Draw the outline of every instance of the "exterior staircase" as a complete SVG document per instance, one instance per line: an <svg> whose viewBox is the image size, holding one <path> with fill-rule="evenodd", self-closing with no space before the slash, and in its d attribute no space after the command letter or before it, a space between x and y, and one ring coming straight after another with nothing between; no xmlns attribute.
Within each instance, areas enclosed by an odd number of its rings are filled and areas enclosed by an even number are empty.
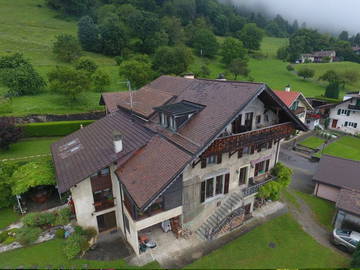
<svg viewBox="0 0 360 270"><path fill-rule="evenodd" d="M204 240L208 240L208 239L207 235L210 229L215 227L230 214L236 209L242 206L244 196L242 191L238 191L240 192L235 192L230 195L221 205L221 206L217 208L215 212L210 216L207 219L196 231L196 233L200 239Z"/></svg>

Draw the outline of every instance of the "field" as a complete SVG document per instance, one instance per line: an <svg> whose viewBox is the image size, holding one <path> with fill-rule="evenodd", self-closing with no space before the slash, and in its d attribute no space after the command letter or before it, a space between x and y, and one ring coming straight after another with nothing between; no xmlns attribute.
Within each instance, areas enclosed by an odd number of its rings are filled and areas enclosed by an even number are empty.
<svg viewBox="0 0 360 270"><path fill-rule="evenodd" d="M299 143L299 145L301 145L312 149L316 149L322 145L325 141L324 139L318 137L312 136L305 139L305 140Z"/></svg>
<svg viewBox="0 0 360 270"><path fill-rule="evenodd" d="M254 268L258 269L289 268L325 268L348 267L349 262L347 258L322 246L302 230L299 224L288 214L268 222L231 242L219 249L200 259L187 267L197 269L228 269L236 267L242 269ZM272 242L272 247L269 246Z"/></svg>
<svg viewBox="0 0 360 270"><path fill-rule="evenodd" d="M11 224L17 221L20 217L20 216L10 209L0 209L0 230L4 229L5 228Z"/></svg>
<svg viewBox="0 0 360 270"><path fill-rule="evenodd" d="M4 159L15 158L19 158L31 156L36 155L50 154L50 145L54 142L60 139L60 137L54 137L46 138L48 137L43 137L41 138L35 138L23 139L14 144L11 144L9 150L0 150L0 160Z"/></svg>
<svg viewBox="0 0 360 270"><path fill-rule="evenodd" d="M53 68L57 65L67 65L57 61L51 51L51 47L56 35L63 33L76 35L77 30L76 21L70 20L65 20L56 18L57 13L47 8L44 0L20 0L14 1L0 0L0 55L9 53L20 52L33 63L36 69L44 76ZM91 92L86 95L81 102L81 105L71 106L63 102L62 97L45 92L39 95L33 96L17 97L12 99L12 112L6 114L15 115L25 115L31 113L39 114L42 113L74 113L86 111L102 109L102 107L98 105L100 93ZM84 52L84 55L94 60L99 66L99 68L107 72L111 77L111 85L107 91L114 91L124 89L123 85L117 84L120 79L118 72L118 68L112 58L100 55ZM0 96L5 93L5 89L0 87Z"/></svg>
<svg viewBox="0 0 360 270"><path fill-rule="evenodd" d="M336 141L326 146L321 154L325 154L339 157L343 158L356 160L360 161L360 138L349 136L344 136L342 137Z"/></svg>

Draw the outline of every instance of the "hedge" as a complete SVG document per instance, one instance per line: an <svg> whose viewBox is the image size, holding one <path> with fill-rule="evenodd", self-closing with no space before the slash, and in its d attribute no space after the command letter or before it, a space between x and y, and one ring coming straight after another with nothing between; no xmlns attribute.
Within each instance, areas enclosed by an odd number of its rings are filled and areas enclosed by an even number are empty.
<svg viewBox="0 0 360 270"><path fill-rule="evenodd" d="M94 122L94 120L83 120L79 121L65 121L53 122L37 123L33 123L22 125L24 134L24 137L46 137L61 136L65 136L72 133L77 130L80 129L80 125L86 126Z"/></svg>

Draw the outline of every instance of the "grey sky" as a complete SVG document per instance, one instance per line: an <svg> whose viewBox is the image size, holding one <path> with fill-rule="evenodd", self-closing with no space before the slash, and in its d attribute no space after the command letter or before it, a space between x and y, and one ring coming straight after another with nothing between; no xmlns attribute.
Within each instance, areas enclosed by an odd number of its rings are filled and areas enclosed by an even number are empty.
<svg viewBox="0 0 360 270"><path fill-rule="evenodd" d="M360 32L360 0L231 0L235 3L245 3L250 7L257 7L262 6L272 14L279 14L292 22L295 18L300 22L306 22L307 26L316 27L328 32L338 32L345 29L351 33L356 33Z"/></svg>

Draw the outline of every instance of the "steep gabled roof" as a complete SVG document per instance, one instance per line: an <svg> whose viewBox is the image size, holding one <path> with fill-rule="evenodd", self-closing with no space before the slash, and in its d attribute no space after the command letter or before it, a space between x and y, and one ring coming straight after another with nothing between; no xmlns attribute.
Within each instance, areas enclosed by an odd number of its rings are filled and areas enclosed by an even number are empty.
<svg viewBox="0 0 360 270"><path fill-rule="evenodd" d="M108 166L113 162L118 160L146 145L153 135L152 132L136 122L124 112L118 111L107 116L67 136L52 144L51 149L56 171L59 192L65 192L70 188L96 172ZM124 150L118 154L115 154L113 142L113 131L119 131L123 134Z"/></svg>
<svg viewBox="0 0 360 270"><path fill-rule="evenodd" d="M312 110L313 108L309 102L301 92L293 91L289 91L273 90L278 97L290 108L297 99L301 99L309 110Z"/></svg>

